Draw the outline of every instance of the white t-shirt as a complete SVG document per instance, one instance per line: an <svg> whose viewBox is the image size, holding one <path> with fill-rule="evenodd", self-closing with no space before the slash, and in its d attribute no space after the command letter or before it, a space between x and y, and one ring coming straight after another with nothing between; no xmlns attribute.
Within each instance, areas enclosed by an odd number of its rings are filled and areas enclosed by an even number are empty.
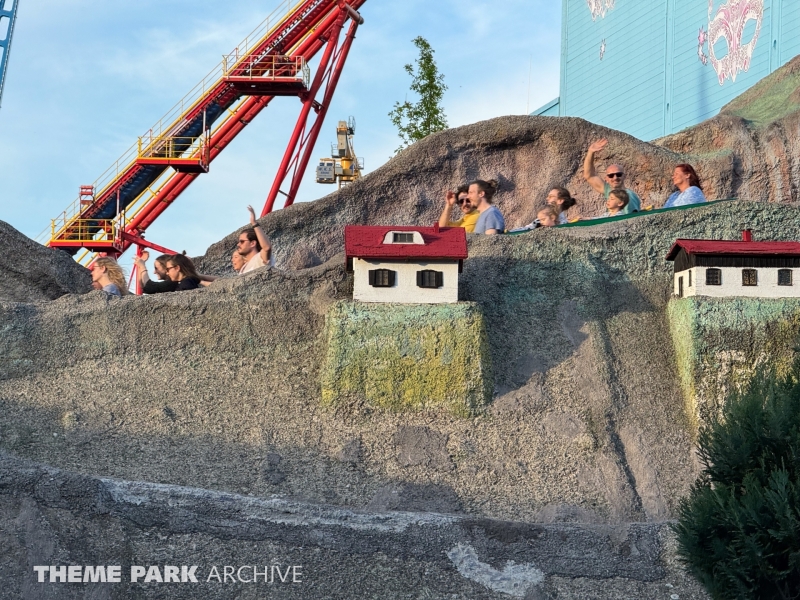
<svg viewBox="0 0 800 600"><path fill-rule="evenodd" d="M259 250L252 258L248 260L239 272L240 275L245 274L249 272L265 266L274 266L274 255L270 252L270 257L269 264L264 262L261 256L261 252Z"/></svg>
<svg viewBox="0 0 800 600"><path fill-rule="evenodd" d="M261 252L257 252L252 258L248 260L239 272L239 274L244 274L262 267L266 266L261 256Z"/></svg>

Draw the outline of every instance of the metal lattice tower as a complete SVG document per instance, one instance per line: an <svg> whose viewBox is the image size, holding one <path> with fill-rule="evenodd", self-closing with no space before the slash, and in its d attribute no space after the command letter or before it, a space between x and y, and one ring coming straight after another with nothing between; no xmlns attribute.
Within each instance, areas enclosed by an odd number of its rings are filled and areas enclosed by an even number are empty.
<svg viewBox="0 0 800 600"><path fill-rule="evenodd" d="M0 0L0 106L2 102L2 97L5 80L12 37L16 16L18 4L18 0Z"/></svg>

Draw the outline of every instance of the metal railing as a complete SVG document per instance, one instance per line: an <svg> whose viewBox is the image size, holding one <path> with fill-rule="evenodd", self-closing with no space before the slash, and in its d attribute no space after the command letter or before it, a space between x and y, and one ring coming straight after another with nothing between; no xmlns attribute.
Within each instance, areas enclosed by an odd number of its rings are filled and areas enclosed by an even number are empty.
<svg viewBox="0 0 800 600"><path fill-rule="evenodd" d="M138 137L138 147L137 158L171 159L180 158L197 158L203 161L207 148L208 137L204 134L198 137L178 136L166 136L156 137L150 132L145 136Z"/></svg>
<svg viewBox="0 0 800 600"><path fill-rule="evenodd" d="M240 56L237 50L232 53L223 56L222 65L223 77L238 77L250 80L255 79L273 81L302 81L306 88L310 83L310 70L303 56L266 55L268 56L250 55Z"/></svg>
<svg viewBox="0 0 800 600"><path fill-rule="evenodd" d="M221 62L213 69L154 125L146 135L152 135L157 138L170 135L184 126L186 117L206 95L211 90L221 83L223 70ZM242 56L247 56L280 26L284 25L290 16L303 4L305 0L282 0L269 16L256 27L236 48L231 54L238 53ZM102 197L119 176L133 167L138 156L139 145L137 141L115 162L93 182L97 197ZM81 216L82 205L77 197L64 211L64 215L70 215L66 222ZM35 239L45 244L51 228L46 228ZM306 10L311 11L327 0L316 0ZM235 112L228 110L228 116L224 118L223 122L231 117ZM268 52L273 48L269 48L263 54Z"/></svg>
<svg viewBox="0 0 800 600"><path fill-rule="evenodd" d="M83 243L88 243L107 242L111 245L117 241L118 231L116 219L73 219L66 223L66 216L51 220L51 239L55 238L57 234L60 236L66 236L70 242Z"/></svg>

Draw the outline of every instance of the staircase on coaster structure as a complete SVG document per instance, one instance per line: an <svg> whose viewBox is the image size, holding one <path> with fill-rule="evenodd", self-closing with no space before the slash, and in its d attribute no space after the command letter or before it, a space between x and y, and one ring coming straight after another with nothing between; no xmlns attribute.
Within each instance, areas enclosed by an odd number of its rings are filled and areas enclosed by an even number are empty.
<svg viewBox="0 0 800 600"><path fill-rule="evenodd" d="M298 96L302 102L301 113L262 214L271 211L278 192L287 196L285 206L292 204L358 26L364 22L357 11L367 0L302 0L296 4L286 0L210 73L90 186L81 186L81 194L38 238L52 248L60 248L74 255L83 250L77 259L85 264L97 253L118 256L133 244L146 244L142 237L147 228L200 174L208 171L210 164L251 120L277 96ZM307 62L322 49L323 53L316 75L312 78ZM283 193L279 187L292 173L290 192ZM342 43L338 39L348 18L351 23ZM94 192L89 203L83 191L89 188ZM315 122L308 128L307 121L313 109ZM325 85L322 98L316 98Z"/></svg>

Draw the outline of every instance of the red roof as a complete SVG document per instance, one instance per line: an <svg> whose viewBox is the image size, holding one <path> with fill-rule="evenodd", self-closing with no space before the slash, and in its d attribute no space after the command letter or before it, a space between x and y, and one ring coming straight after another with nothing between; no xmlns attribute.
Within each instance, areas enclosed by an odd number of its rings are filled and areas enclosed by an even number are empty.
<svg viewBox="0 0 800 600"><path fill-rule="evenodd" d="M459 227L443 228L437 227L381 226L356 226L350 225L345 227L345 252L348 263L351 258L374 259L441 259L462 260L468 257L465 229ZM425 244L403 243L383 243L388 232L417 232L421 234Z"/></svg>
<svg viewBox="0 0 800 600"><path fill-rule="evenodd" d="M685 250L688 255L707 255L770 256L800 256L800 242L758 241L703 240L687 239L678 239L674 243L665 260L673 261L681 249Z"/></svg>

